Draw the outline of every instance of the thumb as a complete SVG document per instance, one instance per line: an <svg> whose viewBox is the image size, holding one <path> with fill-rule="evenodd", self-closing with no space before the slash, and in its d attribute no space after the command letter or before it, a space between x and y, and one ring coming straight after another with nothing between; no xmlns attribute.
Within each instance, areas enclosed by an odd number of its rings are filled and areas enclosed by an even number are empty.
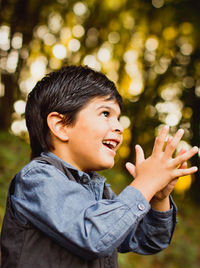
<svg viewBox="0 0 200 268"><path fill-rule="evenodd" d="M140 145L136 145L135 147L136 153L136 165L144 161L145 160L144 155L144 153L142 147Z"/></svg>
<svg viewBox="0 0 200 268"><path fill-rule="evenodd" d="M134 177L136 176L135 165L129 162L128 161L125 165L130 174Z"/></svg>

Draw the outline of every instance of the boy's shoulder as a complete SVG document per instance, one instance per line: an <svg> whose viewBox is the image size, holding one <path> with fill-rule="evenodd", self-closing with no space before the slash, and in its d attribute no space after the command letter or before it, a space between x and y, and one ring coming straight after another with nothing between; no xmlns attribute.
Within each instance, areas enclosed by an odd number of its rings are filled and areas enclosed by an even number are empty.
<svg viewBox="0 0 200 268"><path fill-rule="evenodd" d="M47 171L50 172L51 172L53 169L55 173L56 172L56 168L48 163L44 161L36 159L33 159L22 168L16 175L22 177L20 176L25 176L29 174L31 174L42 173L42 172L46 173Z"/></svg>

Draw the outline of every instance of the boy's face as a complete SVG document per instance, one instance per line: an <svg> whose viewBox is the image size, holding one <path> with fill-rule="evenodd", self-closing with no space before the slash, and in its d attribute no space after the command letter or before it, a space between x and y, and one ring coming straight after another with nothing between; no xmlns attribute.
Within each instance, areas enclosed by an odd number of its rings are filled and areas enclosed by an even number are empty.
<svg viewBox="0 0 200 268"><path fill-rule="evenodd" d="M93 170L100 170L110 168L114 165L114 159L116 152L122 141L122 135L123 129L119 121L120 114L120 110L119 106L115 100L108 100L104 97L96 97L91 100L77 115L76 121L74 126L67 126L67 131L69 139L67 143L67 157L66 161L75 167L85 172Z"/></svg>

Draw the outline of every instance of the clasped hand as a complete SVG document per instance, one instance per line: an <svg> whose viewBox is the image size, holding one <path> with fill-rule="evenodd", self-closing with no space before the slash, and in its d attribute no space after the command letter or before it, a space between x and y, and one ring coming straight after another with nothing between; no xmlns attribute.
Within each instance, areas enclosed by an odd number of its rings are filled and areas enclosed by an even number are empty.
<svg viewBox="0 0 200 268"><path fill-rule="evenodd" d="M132 176L135 178L131 184L134 187L141 191L145 198L149 201L153 198L157 198L161 200L169 196L173 189L175 185L178 178L179 177L195 173L197 171L197 167L192 167L188 168L186 161L188 160L198 152L198 147L194 147L187 151L182 149L177 156L173 158L173 155L184 133L185 132L181 129L178 130L174 137L168 139L166 146L164 147L168 134L169 130L169 126L164 126L155 141L152 153L152 155L145 160L143 149L138 145L135 146L136 152L136 166L131 163L126 163L126 167Z"/></svg>

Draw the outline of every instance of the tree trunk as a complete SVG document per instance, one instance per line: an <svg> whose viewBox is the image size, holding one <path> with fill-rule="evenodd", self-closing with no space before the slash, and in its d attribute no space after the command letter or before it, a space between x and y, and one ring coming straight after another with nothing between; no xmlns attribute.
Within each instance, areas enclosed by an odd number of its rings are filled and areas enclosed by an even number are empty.
<svg viewBox="0 0 200 268"><path fill-rule="evenodd" d="M192 105L193 111L193 116L191 124L191 128L193 133L192 141L191 142L193 146L200 146L200 98L196 97L194 93L193 94L193 101ZM200 171L196 172L194 178L195 178L191 186L191 196L192 198L195 202L200 204ZM191 160L192 166L197 166L199 169L200 165L200 159L197 153Z"/></svg>
<svg viewBox="0 0 200 268"><path fill-rule="evenodd" d="M13 89L16 87L16 82L15 75L6 73L1 75L2 82L5 86L5 94L0 99L0 130L5 130L5 131L9 130L9 129L11 125L13 109L13 105L16 97L15 98L15 94L16 90Z"/></svg>

